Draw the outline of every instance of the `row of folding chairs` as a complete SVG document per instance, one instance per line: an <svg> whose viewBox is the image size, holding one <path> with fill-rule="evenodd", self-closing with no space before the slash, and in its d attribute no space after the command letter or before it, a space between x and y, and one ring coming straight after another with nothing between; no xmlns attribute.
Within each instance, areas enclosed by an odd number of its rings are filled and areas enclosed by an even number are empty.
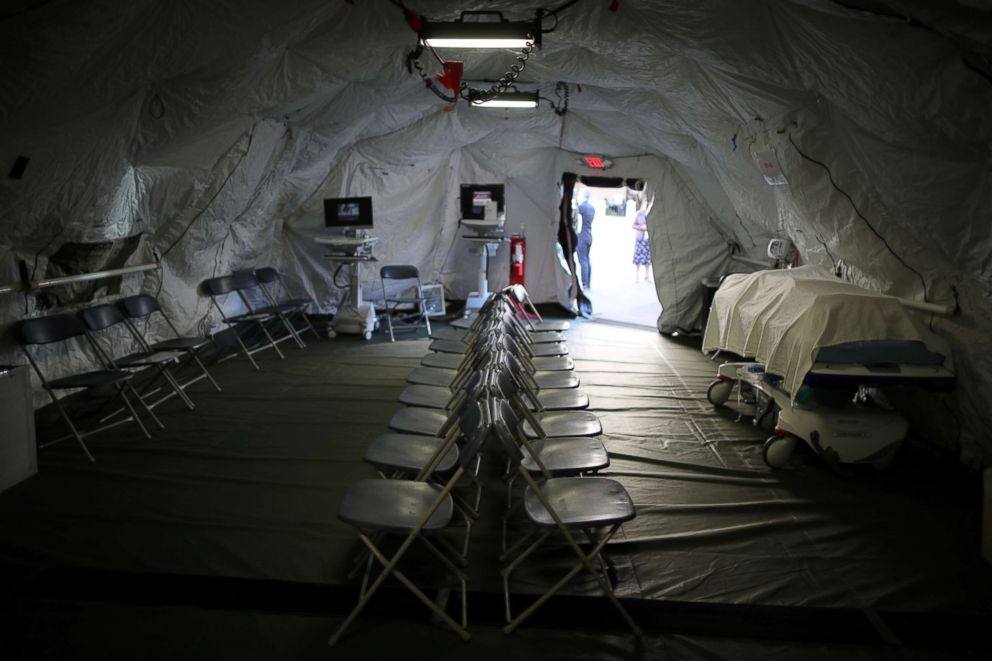
<svg viewBox="0 0 992 661"><path fill-rule="evenodd" d="M253 355L259 351L272 348L281 360L285 358L278 345L284 340L291 340L301 349L306 347L296 322L303 321L303 331L309 330L314 336L320 337L306 313L313 301L307 297L286 297L278 271L270 266L252 271L246 270L236 271L228 275L208 279L202 282L202 289L210 298L225 324L232 328L239 349L257 371L262 370ZM243 325L257 334L259 342L246 342L239 330Z"/></svg>
<svg viewBox="0 0 992 661"><path fill-rule="evenodd" d="M164 425L153 409L168 397L176 396L191 410L196 407L186 388L204 377L218 392L222 389L207 368L202 353L213 344L212 337L183 335L162 308L157 298L148 294L139 294L77 311L23 320L18 327L20 346L69 431L68 435L38 443L42 448L74 437L90 462L96 461L84 439L112 424L132 420L147 439L152 437L139 412L139 408L160 430ZM243 315L224 316L226 322L236 325L244 315L246 321L294 323L298 317L316 334L306 315L309 299L282 299L278 272L270 267L255 271L209 280L203 283L215 304L219 303L214 293L228 286L247 302L251 293L264 297L266 304L249 308ZM45 346L82 342L83 353L74 352L76 356L89 355L91 368L50 380L43 369ZM70 391L84 391L91 395L107 394L92 423L82 430L70 414L70 406L57 394ZM196 367L197 376L182 382L176 375L183 359ZM156 377L137 388L134 379L146 369L154 371ZM147 331L151 325L165 332L165 337L151 337ZM285 338L273 338L263 324L266 335L273 343ZM242 349L247 349L239 334L235 333ZM104 415L117 401L119 408ZM259 367L250 354L246 354L254 366ZM154 399L164 387L165 396ZM133 351L122 351L121 346L129 346ZM299 339L295 327L291 337Z"/></svg>
<svg viewBox="0 0 992 661"><path fill-rule="evenodd" d="M190 382L180 383L174 372L182 358L188 357L198 370L201 378L207 378L217 391L221 389L198 354L212 343L209 337L183 336L152 295L142 294L121 299L116 302L97 305L79 311L23 320L18 328L21 347L56 409L69 428L70 435L39 444L43 447L74 437L89 460L95 461L84 439L104 428L103 424L114 418L114 414L105 416L89 429L81 431L69 413L69 408L58 396L58 392L104 389L112 395L104 401L102 412L117 399L147 439L152 436L135 407L142 408L159 429L165 426L152 410L157 402L149 401L158 391L157 385L159 380L191 410L196 406L185 390ZM42 368L41 346L81 341L84 354L89 354L96 368L49 380ZM168 337L154 340L141 331L157 318L161 318L170 332ZM139 391L132 382L138 372L147 368L154 370L159 378L151 380ZM137 350L122 354L117 348L126 343Z"/></svg>
<svg viewBox="0 0 992 661"><path fill-rule="evenodd" d="M609 465L609 455L599 437L603 429L598 418L587 410L589 398L578 390L579 383L563 332L568 322L546 322L540 330L520 303L526 295L509 288L490 299L473 322L460 329L435 329L430 352L410 374L400 399L405 405L389 421L390 431L369 443L363 458L377 469L380 479L361 480L348 489L338 509L339 519L354 526L365 548L355 565L363 573L359 602L328 642L335 644L388 577L395 577L461 638L468 640L466 572L470 531L478 516L481 486L478 474L484 444L490 438L503 449L506 505L502 520L500 567L503 583L507 634L514 630L581 572L587 571L637 635L639 628L613 593L611 578L616 575L603 550L623 523L635 517L634 506L621 483L594 475ZM573 566L519 613L512 611L512 574L556 536L575 556ZM456 621L405 574L401 562L415 543L429 549L457 582L461 600L460 621ZM460 528L460 543L449 541L448 536ZM396 545L390 555L385 549L390 540Z"/></svg>

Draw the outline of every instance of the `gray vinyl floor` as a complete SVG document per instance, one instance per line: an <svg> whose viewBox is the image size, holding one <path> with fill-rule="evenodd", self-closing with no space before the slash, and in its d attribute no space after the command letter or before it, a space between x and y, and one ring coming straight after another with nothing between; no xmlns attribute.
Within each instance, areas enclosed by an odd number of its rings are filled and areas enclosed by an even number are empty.
<svg viewBox="0 0 992 661"><path fill-rule="evenodd" d="M355 533L336 518L337 504L351 481L374 474L360 459L365 445L386 428L407 374L427 350L427 339L367 343L352 337L310 341L306 350L287 349L287 360L259 353L263 371L254 373L243 359L227 360L214 368L224 392L213 392L202 382L192 388L195 412L171 401L157 409L167 427L147 441L126 424L92 438L93 465L68 441L41 452L39 475L0 495L0 572L15 658L109 658L124 654L149 658L312 658L440 654L454 658L799 658L983 658L973 647L936 634L937 621L987 628L992 607L992 569L979 558L979 496L969 475L919 446L907 445L889 470L840 478L802 447L785 470L772 471L762 463L760 446L766 435L728 408L713 410L704 397L716 368L690 340L672 340L646 329L577 320L567 340L591 408L600 417L613 464L603 473L622 482L634 498L638 517L624 526L609 550L618 567L617 592L650 622L641 647L620 626L588 627L582 621L539 621L508 638L499 630L498 519L502 502L499 451L485 449L482 519L471 540L470 593L484 613L467 645L416 613L386 609L363 619L333 653L323 643L349 607L354 583L346 576L358 547ZM770 613L795 628L799 619L853 613L871 624L868 637L791 633L746 628L747 617L761 619ZM513 588L522 593L539 592L548 574L565 570L569 558L559 553L544 558ZM682 617L693 607L730 608L700 617L718 620L697 627ZM578 581L570 590L573 595L596 595L592 585Z"/></svg>

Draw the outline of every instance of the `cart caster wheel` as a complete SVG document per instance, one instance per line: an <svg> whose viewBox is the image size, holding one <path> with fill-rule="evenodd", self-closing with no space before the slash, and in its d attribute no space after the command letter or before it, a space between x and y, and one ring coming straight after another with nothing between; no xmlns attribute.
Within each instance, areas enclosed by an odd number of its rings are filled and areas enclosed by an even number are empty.
<svg viewBox="0 0 992 661"><path fill-rule="evenodd" d="M329 329L327 332L327 337L328 339L332 339L336 337L336 333L333 329Z"/></svg>
<svg viewBox="0 0 992 661"><path fill-rule="evenodd" d="M366 331L364 334L364 338L366 341L371 340L372 336L372 332L370 331Z"/></svg>
<svg viewBox="0 0 992 661"><path fill-rule="evenodd" d="M794 437L782 437L773 435L766 440L762 449L762 455L763 459L768 466L772 468L782 468L786 466L795 446L796 440Z"/></svg>
<svg viewBox="0 0 992 661"><path fill-rule="evenodd" d="M716 380L711 383L707 390L707 399L713 406L718 407L726 403L734 386L734 382L730 380Z"/></svg>

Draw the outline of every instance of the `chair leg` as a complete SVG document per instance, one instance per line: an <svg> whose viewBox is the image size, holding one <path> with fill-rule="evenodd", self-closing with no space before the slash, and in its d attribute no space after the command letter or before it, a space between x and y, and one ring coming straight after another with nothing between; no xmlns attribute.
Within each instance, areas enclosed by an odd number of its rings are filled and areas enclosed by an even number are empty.
<svg viewBox="0 0 992 661"><path fill-rule="evenodd" d="M257 362L254 359L251 352L248 348L244 343L240 336L235 329L236 340L246 358L250 361L253 367L257 371L261 371L261 369Z"/></svg>
<svg viewBox="0 0 992 661"><path fill-rule="evenodd" d="M130 383L125 383L121 388L130 390L134 395L142 406L148 413L160 429L166 429L164 425L145 401L143 397L136 391ZM131 404L126 397L122 397L135 418L144 429L144 425L140 421ZM150 439L150 435L148 435L146 430L146 434Z"/></svg>
<svg viewBox="0 0 992 661"><path fill-rule="evenodd" d="M369 550L384 567L381 572L361 597L355 607L341 624L328 641L329 646L335 646L347 628L357 617L377 590L389 575L393 575L433 612L464 640L470 640L470 634L441 609L414 584L395 567L413 540L412 536L408 537L396 552L392 558L386 558L364 533L359 533L359 537Z"/></svg>
<svg viewBox="0 0 992 661"><path fill-rule="evenodd" d="M392 316L389 311L387 305L386 315L389 333L391 342L395 342L394 331L392 321Z"/></svg>
<svg viewBox="0 0 992 661"><path fill-rule="evenodd" d="M72 434L80 445L88 459L91 463L95 463L95 459L90 452L83 439L83 435L79 432L71 420L61 402L50 390L46 390L53 401L60 414L67 424L70 429Z"/></svg>
<svg viewBox="0 0 992 661"><path fill-rule="evenodd" d="M288 315L280 313L278 316L287 331L299 348L305 348L306 346Z"/></svg>
<svg viewBox="0 0 992 661"><path fill-rule="evenodd" d="M315 328L310 320L308 315L305 310L301 310L300 315L304 321L309 330L319 339L320 335Z"/></svg>
<svg viewBox="0 0 992 661"><path fill-rule="evenodd" d="M126 407L130 412L133 419L139 427L146 438L147 439L151 439L151 435L138 415L130 401L126 395L124 386L118 386L118 391L120 396ZM140 397L139 395L139 400L142 401ZM133 388L130 389L134 392Z"/></svg>
<svg viewBox="0 0 992 661"><path fill-rule="evenodd" d="M265 326L263 322L258 322L259 327L265 336L268 340L270 346L274 349L277 354L281 359L285 359L284 354L280 350L278 346L269 332Z"/></svg>
<svg viewBox="0 0 992 661"><path fill-rule="evenodd" d="M164 365L158 365L159 369L163 377L169 384L175 393L183 402L189 410L195 410L195 405L185 392L182 386L167 369Z"/></svg>
<svg viewBox="0 0 992 661"><path fill-rule="evenodd" d="M205 376L211 383L215 389L219 392L221 392L221 388L209 372L199 357L195 352L191 352L191 356Z"/></svg>
<svg viewBox="0 0 992 661"><path fill-rule="evenodd" d="M504 628L504 632L511 633L528 617L532 614L584 568L596 579L606 596L623 618L636 636L641 637L642 631L616 597L609 582L601 573L597 572L592 562L601 552L615 532L619 528L619 524L615 524L602 538L595 546L591 552L587 554L581 550L568 530L559 525L559 528L579 558L579 562L564 576L514 619ZM515 566L539 544L543 541L543 537L516 558L504 571L504 584L508 594L508 584L509 574ZM507 597L507 608L509 608L509 602Z"/></svg>

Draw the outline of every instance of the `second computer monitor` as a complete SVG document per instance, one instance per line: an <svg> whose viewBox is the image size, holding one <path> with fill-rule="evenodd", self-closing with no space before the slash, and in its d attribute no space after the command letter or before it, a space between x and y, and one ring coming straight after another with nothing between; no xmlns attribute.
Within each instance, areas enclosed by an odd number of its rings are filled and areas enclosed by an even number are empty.
<svg viewBox="0 0 992 661"><path fill-rule="evenodd" d="M360 229L371 229L373 226L372 197L331 198L324 200L325 226L330 229L351 230Z"/></svg>
<svg viewBox="0 0 992 661"><path fill-rule="evenodd" d="M462 184L460 198L462 219L481 220L485 219L485 204L495 202L497 206L497 213L501 214L505 213L504 184Z"/></svg>

